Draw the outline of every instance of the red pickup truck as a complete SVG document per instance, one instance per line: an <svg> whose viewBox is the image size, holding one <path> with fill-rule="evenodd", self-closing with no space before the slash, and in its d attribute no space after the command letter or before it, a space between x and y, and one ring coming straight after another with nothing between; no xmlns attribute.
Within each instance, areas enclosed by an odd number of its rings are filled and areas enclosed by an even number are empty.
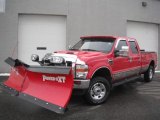
<svg viewBox="0 0 160 120"><path fill-rule="evenodd" d="M32 61L37 62L41 65L40 67L36 66L30 66L17 59L15 60L10 58L5 61L13 67L9 80L4 83L5 88L12 89L17 93L20 97L26 99L30 101L35 101L40 100L37 102L33 102L54 111L58 113L63 113L66 106L72 93L72 89L77 90L85 90L84 95L87 101L92 104L100 104L104 102L108 97L112 87L134 80L144 74L144 81L149 82L152 80L157 66L157 54L154 52L145 52L144 50L140 50L139 46L137 42L134 38L123 37L107 36L86 36L81 38L81 40L67 51L59 51L52 53L47 53L41 61L38 55L32 55L31 57ZM18 82L14 79L17 79L22 82ZM48 103L51 103L50 106L47 106Z"/></svg>
<svg viewBox="0 0 160 120"><path fill-rule="evenodd" d="M60 51L54 54L57 54L61 56L61 54L69 55L73 55L77 56L76 67L75 71L74 88L77 89L86 89L85 98L86 96L87 101L93 104L99 104L105 101L107 98L110 92L110 90L112 86L116 86L135 79L139 77L140 77L141 74L144 74L144 80L149 83L152 79L157 65L157 54L154 52L145 52L144 50L140 50L140 48L137 42L134 38L123 37L105 36L89 36L85 37L81 37L81 41L79 42L71 48L70 47L70 51Z"/></svg>

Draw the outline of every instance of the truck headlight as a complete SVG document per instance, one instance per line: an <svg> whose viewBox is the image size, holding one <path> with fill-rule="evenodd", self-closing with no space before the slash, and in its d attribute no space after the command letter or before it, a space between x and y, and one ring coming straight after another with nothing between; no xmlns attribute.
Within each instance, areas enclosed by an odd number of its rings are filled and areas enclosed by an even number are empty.
<svg viewBox="0 0 160 120"><path fill-rule="evenodd" d="M86 79L88 72L88 65L83 65L77 64L76 67L76 71L75 69L76 76L75 77L77 78Z"/></svg>

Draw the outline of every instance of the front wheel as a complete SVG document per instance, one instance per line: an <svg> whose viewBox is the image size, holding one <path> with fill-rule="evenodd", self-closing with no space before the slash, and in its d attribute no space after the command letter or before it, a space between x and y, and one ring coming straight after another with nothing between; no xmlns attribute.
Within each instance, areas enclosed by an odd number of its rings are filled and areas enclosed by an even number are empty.
<svg viewBox="0 0 160 120"><path fill-rule="evenodd" d="M148 69L144 74L144 78L145 82L149 82L152 81L154 74L154 67L150 65Z"/></svg>
<svg viewBox="0 0 160 120"><path fill-rule="evenodd" d="M109 95L110 91L110 86L109 81L102 77L96 77L92 79L89 87L85 95L86 100L91 104L96 104L94 105L99 104L100 104L106 101Z"/></svg>

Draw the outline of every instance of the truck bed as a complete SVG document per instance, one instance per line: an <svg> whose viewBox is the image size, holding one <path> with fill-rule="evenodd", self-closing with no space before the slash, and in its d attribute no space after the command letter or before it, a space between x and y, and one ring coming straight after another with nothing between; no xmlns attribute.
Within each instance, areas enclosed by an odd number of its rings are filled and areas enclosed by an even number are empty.
<svg viewBox="0 0 160 120"><path fill-rule="evenodd" d="M156 61L155 64L156 67L157 65L157 61L158 61L156 52L148 51L141 51L141 60L142 72L141 70L142 73L146 71L148 69L149 65L151 62L151 57L152 59L152 60Z"/></svg>

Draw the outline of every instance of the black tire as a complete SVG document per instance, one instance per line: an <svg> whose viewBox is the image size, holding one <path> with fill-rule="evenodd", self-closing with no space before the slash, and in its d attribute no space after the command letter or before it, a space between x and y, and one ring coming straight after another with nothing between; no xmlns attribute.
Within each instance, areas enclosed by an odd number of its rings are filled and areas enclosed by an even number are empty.
<svg viewBox="0 0 160 120"><path fill-rule="evenodd" d="M96 77L92 79L89 87L87 91L86 90L85 99L86 99L88 103L95 105L101 104L102 103L106 101L110 93L110 89L111 89L109 82L109 81L102 77Z"/></svg>
<svg viewBox="0 0 160 120"><path fill-rule="evenodd" d="M153 80L154 73L154 69L155 70L153 66L150 65L148 69L144 74L144 80L145 82L149 82Z"/></svg>

